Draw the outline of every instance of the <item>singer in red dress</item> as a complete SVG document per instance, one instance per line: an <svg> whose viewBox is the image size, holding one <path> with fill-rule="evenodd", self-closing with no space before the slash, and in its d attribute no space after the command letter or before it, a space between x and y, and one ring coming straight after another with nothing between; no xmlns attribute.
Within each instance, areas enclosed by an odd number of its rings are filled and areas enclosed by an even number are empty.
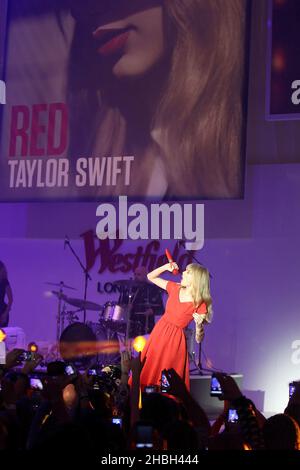
<svg viewBox="0 0 300 470"><path fill-rule="evenodd" d="M212 300L210 295L209 274L205 268L197 264L190 264L183 273L180 284L175 282L163 280L160 276L163 272L168 271L172 272L178 268L177 263L171 262L156 269L148 274L148 279L161 288L167 290L169 297L166 304L165 313L156 324L142 352L141 358L142 362L146 356L146 358L141 374L140 381L142 389L147 385L153 384L160 385L162 370L173 368L185 382L189 390L189 365L187 347L184 332L184 328L194 319L196 323L196 339L198 342L201 337L201 329L203 329L203 323L210 322L212 315Z"/></svg>

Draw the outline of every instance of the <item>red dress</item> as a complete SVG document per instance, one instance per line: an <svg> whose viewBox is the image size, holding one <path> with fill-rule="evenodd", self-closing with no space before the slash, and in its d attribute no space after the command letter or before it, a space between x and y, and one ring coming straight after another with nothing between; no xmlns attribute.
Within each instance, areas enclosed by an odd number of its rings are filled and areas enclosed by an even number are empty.
<svg viewBox="0 0 300 470"><path fill-rule="evenodd" d="M156 324L142 352L141 360L146 356L146 360L141 373L140 381L142 389L147 385L154 384L160 385L161 373L163 369L168 369L173 368L184 381L189 390L189 365L186 341L183 329L192 321L194 312L205 314L207 310L204 302L196 309L193 302L180 302L179 298L180 284L169 281L167 284L167 291L169 295L166 305L165 313Z"/></svg>

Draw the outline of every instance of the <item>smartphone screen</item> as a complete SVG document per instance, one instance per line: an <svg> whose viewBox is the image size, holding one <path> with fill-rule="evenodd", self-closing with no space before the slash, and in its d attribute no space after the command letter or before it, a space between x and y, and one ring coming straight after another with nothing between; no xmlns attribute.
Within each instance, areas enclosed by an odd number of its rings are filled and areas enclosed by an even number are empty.
<svg viewBox="0 0 300 470"><path fill-rule="evenodd" d="M42 381L38 378L30 378L30 385L31 389L38 390L43 390L43 385Z"/></svg>
<svg viewBox="0 0 300 470"><path fill-rule="evenodd" d="M291 382L293 383L289 383L289 398L291 398L295 391L295 383Z"/></svg>
<svg viewBox="0 0 300 470"><path fill-rule="evenodd" d="M88 371L88 375L90 376L94 376L98 374L97 373L96 369L89 369Z"/></svg>
<svg viewBox="0 0 300 470"><path fill-rule="evenodd" d="M237 409L231 409L231 407L228 411L228 422L232 423L236 423L238 420L238 414L236 410Z"/></svg>
<svg viewBox="0 0 300 470"><path fill-rule="evenodd" d="M76 373L74 367L70 365L67 365L65 368L65 373L68 375L74 375Z"/></svg>
<svg viewBox="0 0 300 470"><path fill-rule="evenodd" d="M212 376L211 378L211 382L210 395L213 396L220 396L222 395L222 391L221 386L218 380L215 376Z"/></svg>
<svg viewBox="0 0 300 470"><path fill-rule="evenodd" d="M163 371L161 375L161 392L164 393L168 392L170 388L170 384L164 371Z"/></svg>
<svg viewBox="0 0 300 470"><path fill-rule="evenodd" d="M112 423L117 425L121 427L122 425L122 419L120 418L112 418Z"/></svg>

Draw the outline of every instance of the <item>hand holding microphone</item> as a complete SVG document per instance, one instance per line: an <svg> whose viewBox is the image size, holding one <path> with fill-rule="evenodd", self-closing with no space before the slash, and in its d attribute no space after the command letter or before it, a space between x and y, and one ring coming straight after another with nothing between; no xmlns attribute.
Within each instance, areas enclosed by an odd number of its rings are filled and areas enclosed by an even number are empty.
<svg viewBox="0 0 300 470"><path fill-rule="evenodd" d="M173 275L177 275L179 273L179 269L178 265L174 262L170 253L168 249L166 249L165 252L167 258L169 263L172 265L170 271Z"/></svg>

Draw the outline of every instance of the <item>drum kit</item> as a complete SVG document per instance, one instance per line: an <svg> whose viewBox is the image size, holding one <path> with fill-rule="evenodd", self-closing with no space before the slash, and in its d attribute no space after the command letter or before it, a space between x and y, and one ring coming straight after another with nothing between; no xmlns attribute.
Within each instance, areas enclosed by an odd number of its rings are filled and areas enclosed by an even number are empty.
<svg viewBox="0 0 300 470"><path fill-rule="evenodd" d="M127 293L127 302L121 304L117 302L109 301L102 305L90 301L67 296L63 289L77 290L63 282L57 283L47 282L48 285L59 287L59 290L52 290L52 294L58 298L58 304L56 330L56 337L61 357L66 360L73 362L79 367L86 367L95 362L102 365L120 363L120 346L128 348L130 343L129 333L130 335L131 313L134 301L139 290L149 285L147 282L131 280L119 280L112 283ZM139 305L140 312L135 312L135 315L143 315L145 319L145 329L144 333L148 333L149 316L153 314L152 308L161 306L147 302ZM99 315L96 322L80 322L78 314L87 311L97 311ZM68 310L68 305L77 308L74 310Z"/></svg>

